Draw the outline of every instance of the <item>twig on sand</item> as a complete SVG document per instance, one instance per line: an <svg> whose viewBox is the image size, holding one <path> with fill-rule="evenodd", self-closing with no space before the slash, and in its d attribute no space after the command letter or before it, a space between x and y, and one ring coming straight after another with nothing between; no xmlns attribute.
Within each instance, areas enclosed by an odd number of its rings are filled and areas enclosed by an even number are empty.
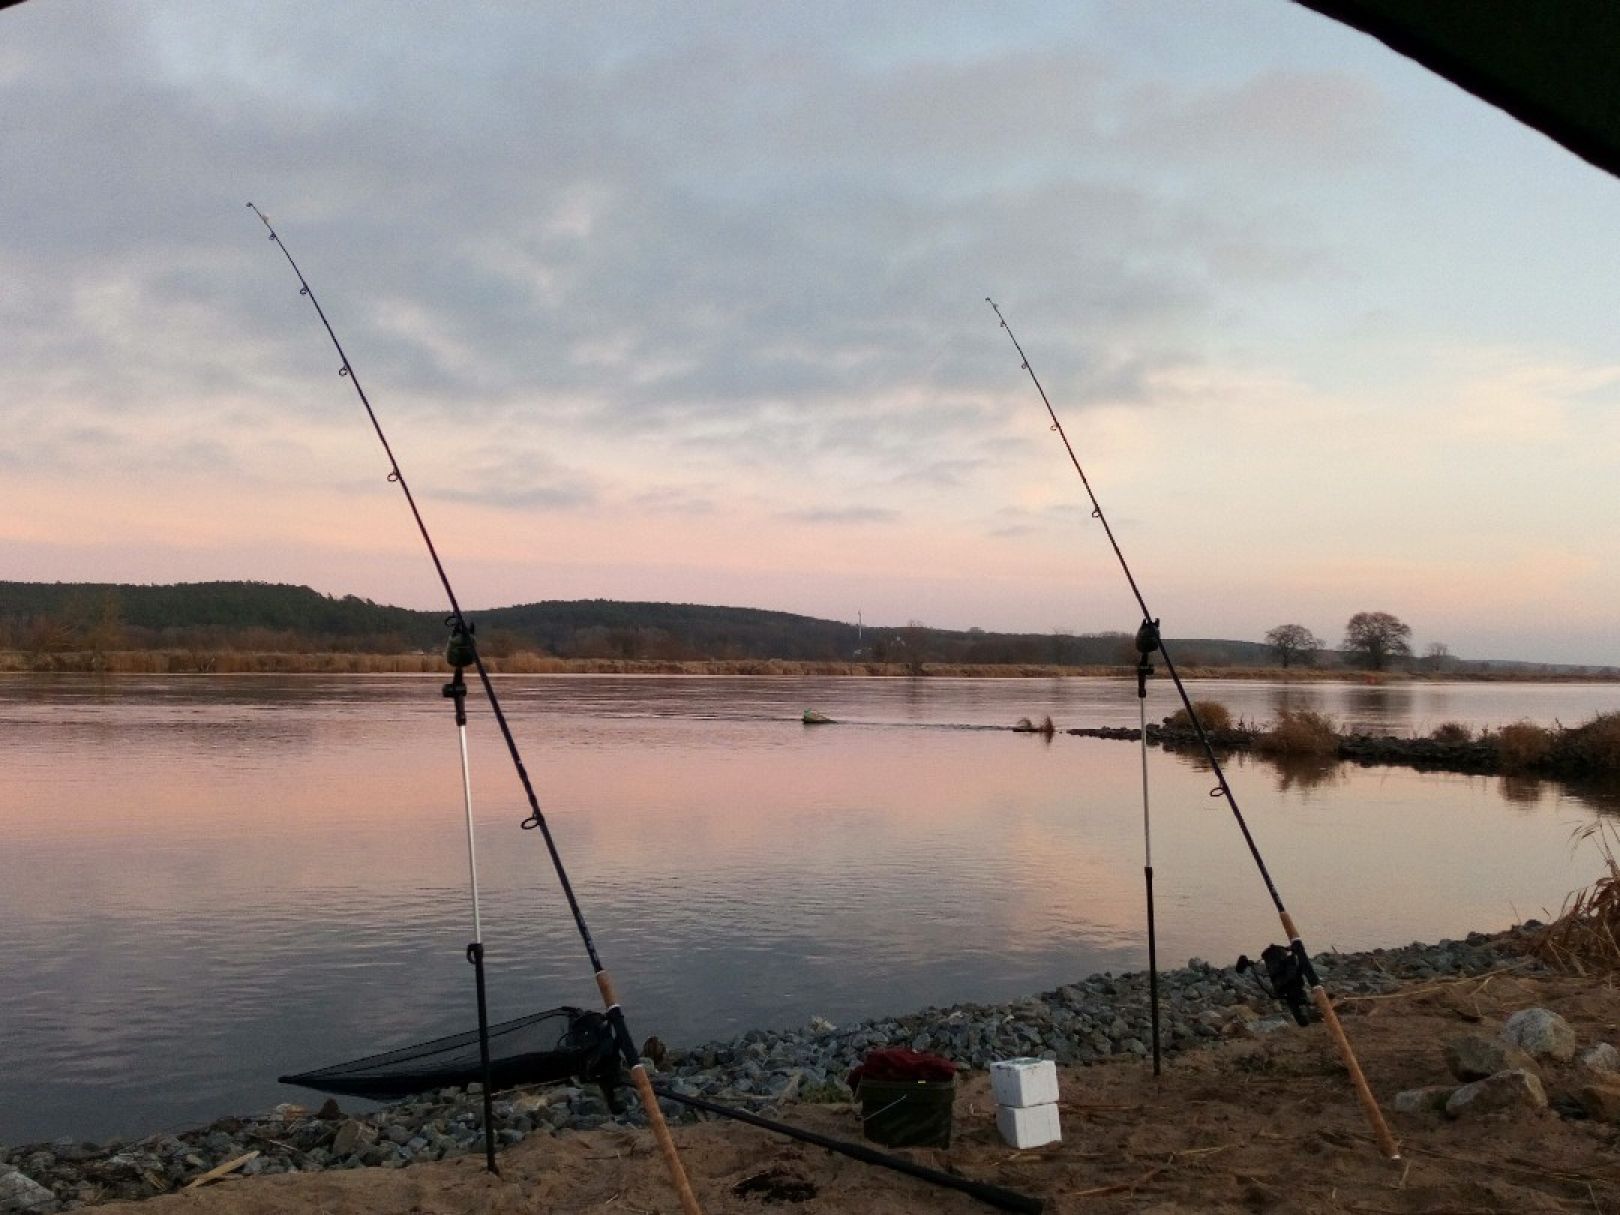
<svg viewBox="0 0 1620 1215"><path fill-rule="evenodd" d="M1151 1170L1132 1181L1119 1183L1075 1192L1067 1196L1073 1198L1087 1198L1104 1196L1117 1193L1133 1192L1166 1170L1170 1166L1164 1165Z"/></svg>
<svg viewBox="0 0 1620 1215"><path fill-rule="evenodd" d="M1542 1180L1582 1185L1590 1191L1593 1180L1612 1186L1620 1184L1620 1174L1600 1171L1573 1170L1511 1156L1503 1156L1488 1160L1445 1152L1424 1145L1412 1145L1411 1150L1442 1159L1483 1169L1508 1170Z"/></svg>
<svg viewBox="0 0 1620 1215"><path fill-rule="evenodd" d="M1480 983L1474 994L1482 991L1492 978L1522 969L1529 963L1511 963L1482 975L1476 975L1441 981L1418 988L1408 989L1385 993L1340 996L1333 1000L1335 1008L1351 1003L1387 1001L1434 993L1467 983L1476 982Z"/></svg>
<svg viewBox="0 0 1620 1215"><path fill-rule="evenodd" d="M191 1180L186 1186L187 1190L198 1188L212 1181L217 1180L238 1169L261 1154L259 1150L255 1149L221 1164Z"/></svg>
<svg viewBox="0 0 1620 1215"><path fill-rule="evenodd" d="M1233 1142L1214 1146L1183 1149L1172 1152L1170 1162L1175 1163L1188 1158L1211 1156L1229 1150L1237 1145Z"/></svg>

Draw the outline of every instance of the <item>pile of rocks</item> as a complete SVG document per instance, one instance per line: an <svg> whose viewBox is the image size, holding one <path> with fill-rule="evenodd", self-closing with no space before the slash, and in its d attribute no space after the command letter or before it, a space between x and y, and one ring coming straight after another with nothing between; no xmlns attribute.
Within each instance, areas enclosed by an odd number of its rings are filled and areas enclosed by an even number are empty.
<svg viewBox="0 0 1620 1215"><path fill-rule="evenodd" d="M1547 1108L1551 1103L1563 1113L1620 1123L1620 1050L1603 1041L1581 1050L1575 1031L1561 1016L1545 1008L1533 1007L1512 1014L1494 1037L1477 1031L1445 1041L1443 1053L1447 1069L1460 1084L1433 1085L1398 1093L1392 1105L1397 1112L1410 1115L1440 1113L1454 1119L1514 1110Z"/></svg>
<svg viewBox="0 0 1620 1215"><path fill-rule="evenodd" d="M843 1077L874 1047L900 1045L945 1055L965 1069L985 1068L993 1061L1022 1055L1074 1064L1149 1053L1148 976L1141 972L1116 976L1105 973L1028 998L997 1005L963 1004L837 1027L820 1017L792 1031L754 1030L723 1041L665 1051L659 1078L676 1090L762 1111L797 1100L849 1100ZM287 1104L262 1117L223 1119L198 1130L95 1144L64 1140L0 1150L0 1213L42 1212L169 1192L223 1167L245 1175L398 1166L482 1151L481 1095L449 1089L369 1112L345 1114L334 1101L314 1112ZM1233 1036L1256 1036L1287 1029L1293 1022L1245 975L1195 959L1185 968L1161 973L1161 1042L1170 1054ZM1385 993L1406 980L1483 973L1509 963L1537 969L1515 951L1512 933L1314 959L1324 981L1336 995ZM494 1103L499 1144L515 1143L534 1133L592 1129L611 1121L636 1125L645 1117L628 1093L626 1112L614 1115L596 1087L555 1086L504 1097ZM666 1118L691 1120L690 1108L665 1100Z"/></svg>

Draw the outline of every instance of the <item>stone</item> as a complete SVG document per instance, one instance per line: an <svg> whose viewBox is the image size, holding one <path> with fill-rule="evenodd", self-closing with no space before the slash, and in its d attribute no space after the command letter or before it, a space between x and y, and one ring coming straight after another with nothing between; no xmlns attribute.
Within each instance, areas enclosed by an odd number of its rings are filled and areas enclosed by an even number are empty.
<svg viewBox="0 0 1620 1215"><path fill-rule="evenodd" d="M1499 1072L1515 1069L1534 1069L1534 1061L1527 1052L1498 1038L1492 1038L1476 1032L1456 1036L1446 1041L1443 1048L1444 1058L1449 1071L1458 1081L1469 1082L1484 1079Z"/></svg>
<svg viewBox="0 0 1620 1215"><path fill-rule="evenodd" d="M1606 1076L1620 1073L1620 1051L1608 1043L1599 1043L1576 1055L1576 1067L1584 1073L1595 1076Z"/></svg>
<svg viewBox="0 0 1620 1215"><path fill-rule="evenodd" d="M1512 1069L1463 1086L1457 1089L1446 1102L1445 1112L1448 1117L1459 1118L1520 1109L1541 1109L1547 1106L1548 1100L1539 1079L1526 1069Z"/></svg>
<svg viewBox="0 0 1620 1215"><path fill-rule="evenodd" d="M1248 1038L1259 1038L1285 1030L1296 1024L1291 1017L1282 1014L1260 1017L1251 1013L1250 1017L1236 1017L1229 1027L1229 1036Z"/></svg>
<svg viewBox="0 0 1620 1215"><path fill-rule="evenodd" d="M16 1169L0 1167L0 1212L13 1213L50 1211L56 1209L56 1200L52 1191Z"/></svg>
<svg viewBox="0 0 1620 1215"><path fill-rule="evenodd" d="M1502 1030L1503 1040L1524 1050L1534 1058L1550 1058L1566 1063L1574 1057L1577 1046L1576 1035L1565 1019L1550 1010L1543 1008L1530 1008L1519 1011L1508 1018Z"/></svg>
<svg viewBox="0 0 1620 1215"><path fill-rule="evenodd" d="M1437 1085L1398 1092L1392 1102L1392 1107L1397 1113L1414 1114L1443 1111L1452 1095L1456 1090L1455 1086Z"/></svg>
<svg viewBox="0 0 1620 1215"><path fill-rule="evenodd" d="M343 1117L341 1109L335 1098L328 1098L314 1115L324 1121L335 1121Z"/></svg>
<svg viewBox="0 0 1620 1215"><path fill-rule="evenodd" d="M1588 1116L1594 1120L1610 1123L1620 1123L1620 1076L1599 1076L1579 1088L1576 1095L1581 1106Z"/></svg>
<svg viewBox="0 0 1620 1215"><path fill-rule="evenodd" d="M837 1026L829 1020L818 1015L811 1018L808 1025L809 1033L819 1035L830 1033L836 1030Z"/></svg>
<svg viewBox="0 0 1620 1215"><path fill-rule="evenodd" d="M334 1157L347 1157L357 1150L376 1142L377 1134L376 1128L359 1121L351 1119L346 1121L338 1128L331 1145L331 1151Z"/></svg>

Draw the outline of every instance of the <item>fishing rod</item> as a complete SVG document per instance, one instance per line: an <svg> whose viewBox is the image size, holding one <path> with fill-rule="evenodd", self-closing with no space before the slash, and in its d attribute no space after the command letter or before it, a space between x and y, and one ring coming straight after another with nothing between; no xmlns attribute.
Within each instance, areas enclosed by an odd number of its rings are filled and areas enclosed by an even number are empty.
<svg viewBox="0 0 1620 1215"><path fill-rule="evenodd" d="M524 829L539 829L578 933L585 948L618 1048L627 1065L685 1215L701 1215L701 1209L689 1182L638 1051L631 1036L612 979L603 964L487 668L424 519L379 420L331 324L306 279L268 218L250 201L246 205L260 218L300 282L300 294L310 299L341 361L338 374L351 382L391 465L387 479L400 487L450 605L454 625L464 639L468 654L502 735L531 812L521 825Z"/></svg>
<svg viewBox="0 0 1620 1215"><path fill-rule="evenodd" d="M1277 912L1300 973L1309 987L1312 999L1348 1070L1357 1096L1382 1151L1392 1162L1400 1159L1399 1147L1390 1131L1321 980L1314 969L1291 915L1287 910L1247 824L1213 746L1163 640L1159 635L1157 647L1218 783L1211 796L1225 799ZM1051 419L1052 429L1058 434L1093 506L1092 517L1100 522L1142 614L1144 625L1158 632L1158 618L1153 616L1071 443L1026 354L994 299L985 297L1008 334Z"/></svg>
<svg viewBox="0 0 1620 1215"><path fill-rule="evenodd" d="M1040 1215L1046 1205L1043 1200L988 1183L980 1182L917 1164L901 1156L877 1151L867 1146L823 1135L680 1091L669 1084L660 1083L653 1086L660 1096L696 1109L751 1125L861 1161L918 1178L931 1184L960 1191L999 1209L1029 1215Z"/></svg>

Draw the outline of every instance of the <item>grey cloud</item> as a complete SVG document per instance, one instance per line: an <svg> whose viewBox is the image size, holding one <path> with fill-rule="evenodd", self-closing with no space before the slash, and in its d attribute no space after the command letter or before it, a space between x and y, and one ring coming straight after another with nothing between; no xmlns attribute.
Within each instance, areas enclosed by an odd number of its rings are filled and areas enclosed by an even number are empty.
<svg viewBox="0 0 1620 1215"><path fill-rule="evenodd" d="M0 307L11 374L118 412L162 413L171 397L273 395L285 414L318 418L345 407L332 353L289 272L242 203L250 196L272 215L314 285L368 388L406 421L439 411L524 433L563 422L613 433L627 426L675 444L720 432L750 456L783 459L860 453L888 477L980 459L977 445L1009 434L1005 416L966 405L958 418L877 403L920 391L946 401L1022 391L982 295L1000 295L1051 389L1069 406L1150 401L1154 373L1198 361L1193 332L1244 275L1278 281L1311 272L1311 253L1231 208L1157 192L1113 160L1122 84L1096 55L1071 45L872 67L827 32L806 38L802 16L759 14L745 28L655 13L607 54L584 53L601 32L589 17L559 9L540 20L482 8L419 26L408 10L372 5L248 21L178 4L144 10L54 10L16 29L33 42L27 62L0 82L0 100L21 136L0 191ZM1160 121L1167 155L1204 155L1175 145L1198 98L1168 95L1142 115L1144 145ZM1310 81L1265 81L1229 102L1241 118L1271 97L1310 96ZM591 488L539 491L497 475L506 503L591 501Z"/></svg>
<svg viewBox="0 0 1620 1215"><path fill-rule="evenodd" d="M776 517L791 521L813 524L841 524L887 522L899 518L899 512L891 509L872 507L822 507L778 512Z"/></svg>
<svg viewBox="0 0 1620 1215"><path fill-rule="evenodd" d="M674 514L692 516L713 513L716 503L713 489L699 490L677 486L663 486L646 490L633 496L630 500L634 506L659 514Z"/></svg>
<svg viewBox="0 0 1620 1215"><path fill-rule="evenodd" d="M595 477L567 466L547 454L518 447L489 447L457 461L452 466L425 464L412 474L412 482L437 498L512 508L536 508L548 510L572 510L594 505L603 497Z"/></svg>

